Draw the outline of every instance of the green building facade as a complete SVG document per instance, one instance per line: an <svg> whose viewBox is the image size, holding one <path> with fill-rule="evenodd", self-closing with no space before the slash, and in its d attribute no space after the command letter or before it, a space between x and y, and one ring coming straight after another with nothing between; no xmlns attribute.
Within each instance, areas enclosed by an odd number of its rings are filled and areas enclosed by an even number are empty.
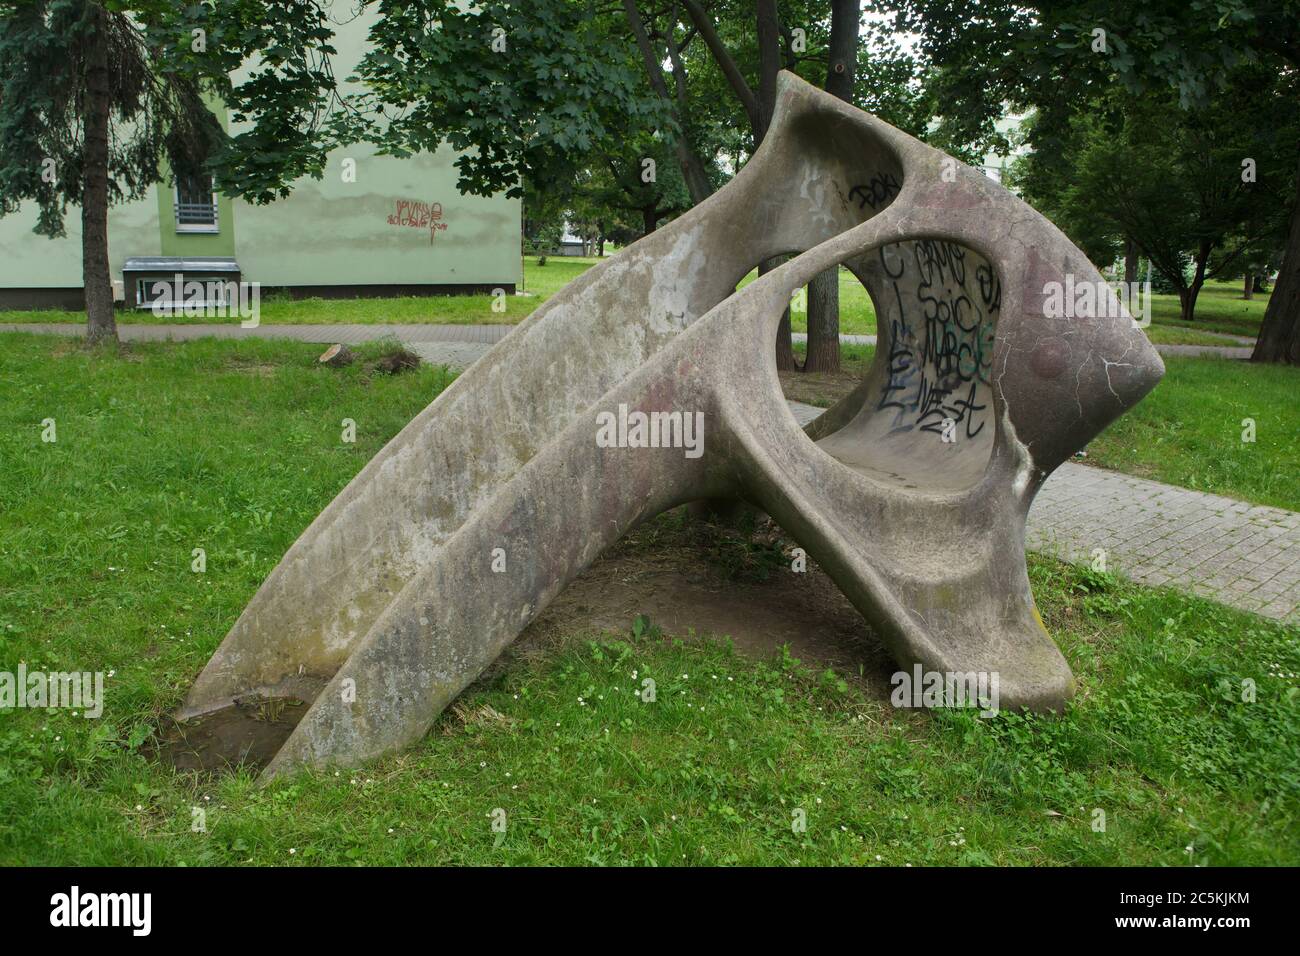
<svg viewBox="0 0 1300 956"><path fill-rule="evenodd" d="M405 159L377 155L372 147L359 144L332 152L323 179L301 178L288 198L261 206L213 193L210 183L163 181L144 199L109 208L109 256L117 297L134 306L138 281L122 272L132 258L181 268L187 260L234 260L232 272L270 292L333 297L470 292L501 288L513 293L520 278L521 201L503 196L475 197L457 192L456 153L449 148ZM66 237L52 240L32 232L37 212L30 204L0 220L0 308L83 307L80 210L68 209ZM364 52L373 11L354 18L337 16L334 71L340 78L350 75Z"/></svg>

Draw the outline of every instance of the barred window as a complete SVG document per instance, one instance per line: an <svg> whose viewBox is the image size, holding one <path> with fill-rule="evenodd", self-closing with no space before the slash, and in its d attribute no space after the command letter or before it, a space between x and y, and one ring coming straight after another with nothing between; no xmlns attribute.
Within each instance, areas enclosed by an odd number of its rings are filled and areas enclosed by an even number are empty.
<svg viewBox="0 0 1300 956"><path fill-rule="evenodd" d="M176 232L215 232L219 230L217 204L211 176L203 174L176 177L175 194Z"/></svg>

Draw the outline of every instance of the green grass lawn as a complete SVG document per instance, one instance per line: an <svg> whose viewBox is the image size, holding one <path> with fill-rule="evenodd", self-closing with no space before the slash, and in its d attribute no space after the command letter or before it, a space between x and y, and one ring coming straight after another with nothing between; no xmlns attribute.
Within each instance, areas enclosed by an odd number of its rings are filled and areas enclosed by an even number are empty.
<svg viewBox="0 0 1300 956"><path fill-rule="evenodd" d="M832 674L774 654L764 661L736 656L722 640L671 641L655 633L571 635L494 670L414 748L355 770L304 775L258 790L246 773L209 779L177 774L145 755L153 726L181 697L260 583L296 536L378 449L448 382L447 374L426 367L398 376L317 366L317 347L281 342L204 342L135 346L119 357L44 337L7 335L0 363L0 667L108 672L105 714L94 721L63 711L0 710L0 863L87 864L501 863L1191 865L1300 864L1296 799L1300 789L1300 632L1200 600L1132 586L1038 558L1030 566L1040 610L1079 678L1079 697L1062 718L895 712L852 673ZM681 522L666 515L624 547L650 547ZM647 675L659 683L656 703L643 703L630 692ZM189 570L196 546L207 549L207 573ZM356 421L356 444L339 441L343 418ZM55 419L58 442L42 443L42 420ZM1245 677L1258 684L1255 703L1240 701ZM508 815L505 835L490 830L498 807ZM206 809L206 831L193 832L194 806ZM792 832L795 810L806 813L807 832ZM1106 811L1106 831L1093 831L1095 809Z"/></svg>
<svg viewBox="0 0 1300 956"><path fill-rule="evenodd" d="M1230 282L1211 281L1204 286L1198 296L1194 320L1190 325L1180 319L1180 305L1177 295L1152 295L1152 325L1169 329L1190 330L1226 334L1253 338L1257 335L1272 292L1256 293L1251 300L1242 299L1242 281L1236 280Z"/></svg>
<svg viewBox="0 0 1300 956"><path fill-rule="evenodd" d="M1296 399L1300 392L1300 369L1211 358L1166 358L1166 376L1151 393L1088 446L1088 463L1185 487L1293 510L1300 510L1300 421L1297 417ZM1243 442L1244 418L1255 421L1255 441Z"/></svg>

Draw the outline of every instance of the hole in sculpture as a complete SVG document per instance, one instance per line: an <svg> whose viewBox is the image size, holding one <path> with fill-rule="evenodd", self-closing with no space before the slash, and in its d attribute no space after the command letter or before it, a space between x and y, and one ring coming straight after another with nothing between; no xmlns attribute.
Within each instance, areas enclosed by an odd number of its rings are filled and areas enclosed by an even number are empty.
<svg viewBox="0 0 1300 956"><path fill-rule="evenodd" d="M875 308L867 290L848 268L842 265L837 268L839 344L839 371L825 371L825 363L809 364L808 325L817 307L810 304L818 293L813 283L800 289L792 296L790 310L792 327L795 331L794 354L800 369L796 371L781 371L779 377L785 399L821 408L830 407L862 384L875 354Z"/></svg>
<svg viewBox="0 0 1300 956"><path fill-rule="evenodd" d="M958 491L974 485L983 477L993 450L997 416L991 378L996 326L1001 304L1001 283L991 263L977 251L943 239L916 239L888 245L845 263L867 289L875 314L877 344L864 380L853 384L847 375L801 384L801 373L783 373L782 382L788 398L825 405L852 393L860 406L846 417L846 424L817 441L820 448L847 466L877 481L932 491ZM849 370L862 360L848 349Z"/></svg>

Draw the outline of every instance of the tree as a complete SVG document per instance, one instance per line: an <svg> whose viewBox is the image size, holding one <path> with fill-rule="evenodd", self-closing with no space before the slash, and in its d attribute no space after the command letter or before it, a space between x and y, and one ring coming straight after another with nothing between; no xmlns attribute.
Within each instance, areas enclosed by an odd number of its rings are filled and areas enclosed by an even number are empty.
<svg viewBox="0 0 1300 956"><path fill-rule="evenodd" d="M1281 244L1290 200L1289 162L1295 140L1300 137L1300 112L1293 78L1280 78L1258 67L1240 67L1202 109L1182 111L1168 91L1158 89L1135 95L1114 91L1071 117L1068 131L1053 138L1049 148L1031 153L1016 164L1017 181L1095 261L1112 262L1119 249L1130 244L1151 262L1179 296L1183 321L1193 321L1198 293L1209 278L1238 276L1243 269L1254 268Z"/></svg>
<svg viewBox="0 0 1300 956"><path fill-rule="evenodd" d="M641 83L639 68L624 38L611 34L608 17L591 17L586 5L563 0L534 0L526 5L502 0L482 0L471 5L449 0L378 0L381 17L370 31L370 47L357 72L371 90L364 102L382 120L369 133L382 152L398 155L435 150L445 141L458 151L459 189L468 194L521 196L528 189L567 189L576 173L587 166L594 153L616 151L619 132L633 124L642 129L672 128L672 119L661 99Z"/></svg>
<svg viewBox="0 0 1300 956"><path fill-rule="evenodd" d="M1094 137L1106 137L1105 128L1116 129L1122 122L1122 116L1115 113L1119 96L1097 100L1084 114L1059 116L1034 112L1022 122L1022 140L1033 142L1035 148L1012 160L1008 168L1006 184L1058 226L1094 263L1113 263L1122 252L1125 256L1126 281L1130 281L1130 257L1136 267L1137 250L1107 206L1090 201L1090 194L1076 185L1079 157Z"/></svg>
<svg viewBox="0 0 1300 956"><path fill-rule="evenodd" d="M660 137L629 138L618 153L601 156L602 164L593 167L592 175L579 189L575 207L602 211L611 221L629 212L637 214L641 221L641 235L648 235L657 228L661 220L686 212L693 204L689 186L681 169L673 163L673 149ZM717 174L716 166L705 170L705 182L712 191Z"/></svg>
<svg viewBox="0 0 1300 956"><path fill-rule="evenodd" d="M320 176L326 150L351 124L330 111L337 94L328 63L331 33L325 9L312 0L223 0L187 5L161 0L0 0L0 215L12 213L26 200L37 204L39 234L62 237L68 205L80 206L88 341L116 341L107 240L107 217L110 204L141 198L168 174L210 170L223 192L263 202L288 192L290 180L309 172ZM222 99L248 128L234 137L225 134L209 103ZM244 81L235 84L230 75L254 55L258 61Z"/></svg>
<svg viewBox="0 0 1300 956"><path fill-rule="evenodd" d="M1133 92L1160 86L1174 90L1183 109L1202 108L1236 68L1253 62L1278 74L1300 69L1300 0L1145 0L1141 4L1099 0L1059 0L1031 4L1016 0L985 0L977 6L949 0L891 0L897 28L921 34L921 48L935 68L930 83L947 121L970 141L989 141L993 123L1008 103L1018 108L1068 109L1068 104L1092 102L1098 89L1116 83ZM1283 265L1252 358L1257 361L1300 363L1300 199L1291 200ZM1296 184L1300 184L1300 142L1292 145Z"/></svg>
<svg viewBox="0 0 1300 956"><path fill-rule="evenodd" d="M682 46L676 39L676 23L670 23L665 33L655 29L653 40L635 0L622 0L625 18L638 48L649 84L667 112L677 133L671 137L683 181L693 203L700 203L712 193L713 185L689 133L689 108L687 87L682 57ZM670 94L663 72L661 48L669 63L674 84ZM647 233L655 227L650 224Z"/></svg>
<svg viewBox="0 0 1300 956"><path fill-rule="evenodd" d="M570 183L540 191L530 188L525 206L529 211L529 237L543 223L565 224L588 245L597 244L606 238L617 236L620 242L633 241L654 231L663 219L675 216L691 208L692 202L682 175L675 163L672 146L660 137L629 131L627 138L621 141L617 152L593 153L588 166L577 171ZM714 165L708 170L710 186L720 173Z"/></svg>
<svg viewBox="0 0 1300 956"><path fill-rule="evenodd" d="M1123 125L1115 136L1094 136L1079 155L1074 188L1096 215L1108 215L1178 290L1182 321L1193 322L1198 294L1208 279L1235 275L1253 248L1279 235L1288 201L1287 157L1291 143L1270 149L1268 134L1256 121L1277 121L1278 128L1300 132L1292 116L1287 124L1285 100L1275 102L1246 89L1218 99L1211 108L1184 114L1158 95L1128 106ZM1250 181L1244 181L1243 156L1255 165ZM1191 253L1191 277L1181 269L1183 253Z"/></svg>

